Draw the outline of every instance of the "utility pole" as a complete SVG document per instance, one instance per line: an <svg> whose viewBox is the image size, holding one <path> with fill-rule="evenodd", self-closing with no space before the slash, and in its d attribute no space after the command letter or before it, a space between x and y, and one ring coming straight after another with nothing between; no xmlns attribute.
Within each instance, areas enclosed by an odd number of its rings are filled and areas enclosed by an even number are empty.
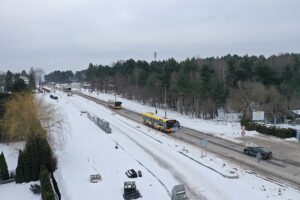
<svg viewBox="0 0 300 200"><path fill-rule="evenodd" d="M165 89L164 87L165 91L165 118L167 118L167 113L166 109L167 105L166 96L166 83L165 85Z"/></svg>

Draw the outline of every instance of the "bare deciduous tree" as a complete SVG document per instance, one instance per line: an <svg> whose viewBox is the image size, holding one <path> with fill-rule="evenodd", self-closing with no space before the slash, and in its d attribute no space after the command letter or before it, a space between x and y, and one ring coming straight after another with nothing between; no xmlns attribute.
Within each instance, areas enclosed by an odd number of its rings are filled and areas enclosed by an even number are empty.
<svg viewBox="0 0 300 200"><path fill-rule="evenodd" d="M263 84L256 82L245 81L247 82L238 82L237 87L230 90L229 98L230 106L235 110L239 112L242 112L244 117L250 118L251 114L251 109L255 106L261 106L265 99L265 95L267 90Z"/></svg>
<svg viewBox="0 0 300 200"><path fill-rule="evenodd" d="M64 126L64 118L54 106L50 104L45 103L43 100L35 98L32 94L28 93L21 94L16 94L6 105L6 111L3 122L3 126L6 131L8 137L11 141L26 140L33 134L37 134L48 139L50 143L54 144L54 139L56 141L64 139L63 124Z"/></svg>

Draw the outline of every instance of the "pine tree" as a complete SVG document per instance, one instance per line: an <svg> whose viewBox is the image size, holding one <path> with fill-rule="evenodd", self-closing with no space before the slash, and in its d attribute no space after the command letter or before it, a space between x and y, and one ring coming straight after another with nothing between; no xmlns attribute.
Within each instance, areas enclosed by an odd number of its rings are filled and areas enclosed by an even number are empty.
<svg viewBox="0 0 300 200"><path fill-rule="evenodd" d="M29 74L29 86L31 90L36 89L36 86L35 73L33 68L31 68Z"/></svg>
<svg viewBox="0 0 300 200"><path fill-rule="evenodd" d="M24 173L23 158L23 154L22 150L19 151L18 164L16 170L16 183L23 183L24 181Z"/></svg>
<svg viewBox="0 0 300 200"><path fill-rule="evenodd" d="M4 180L8 180L9 178L8 168L7 165L5 157L3 153L3 151L0 156L0 171L1 179Z"/></svg>
<svg viewBox="0 0 300 200"><path fill-rule="evenodd" d="M55 200L55 197L53 189L50 181L49 174L49 173L45 165L41 165L40 172L40 177L41 189L41 193L42 199L49 200Z"/></svg>
<svg viewBox="0 0 300 200"><path fill-rule="evenodd" d="M7 71L6 76L5 83L6 91L12 91L13 85L13 73L9 71Z"/></svg>
<svg viewBox="0 0 300 200"><path fill-rule="evenodd" d="M54 171L56 166L52 163L53 160L51 148L46 138L43 137L37 134L33 134L26 139L26 144L25 149L22 155L22 160L24 176L23 175L25 183L26 182L35 181L39 180L40 168L43 163L51 173L52 172Z"/></svg>
<svg viewBox="0 0 300 200"><path fill-rule="evenodd" d="M24 180L25 182L29 182L32 181L32 174L31 176L32 168L31 157L30 153L26 150L25 150L22 157L24 170Z"/></svg>
<svg viewBox="0 0 300 200"><path fill-rule="evenodd" d="M32 145L26 147L29 147L27 148L30 153L32 166L31 171L31 179L32 181L36 181L39 180L39 176L40 170L41 161L40 154L42 153L40 143L40 137L36 137L32 138L30 143L28 143Z"/></svg>

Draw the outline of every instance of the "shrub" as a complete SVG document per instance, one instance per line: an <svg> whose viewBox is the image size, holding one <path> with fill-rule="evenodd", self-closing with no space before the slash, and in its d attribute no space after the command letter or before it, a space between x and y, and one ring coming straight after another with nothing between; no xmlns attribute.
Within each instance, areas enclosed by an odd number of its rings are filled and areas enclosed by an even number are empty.
<svg viewBox="0 0 300 200"><path fill-rule="evenodd" d="M41 193L41 189L40 185L36 184L31 184L30 189L33 193L34 194L40 194Z"/></svg>
<svg viewBox="0 0 300 200"><path fill-rule="evenodd" d="M40 181L42 197L43 200L55 200L55 195L50 181L49 174L49 173L45 165L41 165L40 172Z"/></svg>
<svg viewBox="0 0 300 200"><path fill-rule="evenodd" d="M255 123L256 122L251 122L251 120L243 118L243 119L240 120L242 126L245 126L246 130L250 131L255 130L260 133L268 135L270 135L281 138L285 138L296 137L296 131L292 129L288 128L278 128L275 126L268 127L261 124Z"/></svg>
<svg viewBox="0 0 300 200"><path fill-rule="evenodd" d="M43 163L51 173L52 172L56 169L56 160L54 156L53 158L53 154L50 146L46 138L41 137L41 135L37 134L32 134L27 140L25 147L24 152L20 151L19 155L18 164L16 171L16 182L19 183L26 182L35 181L39 180L40 168Z"/></svg>
<svg viewBox="0 0 300 200"><path fill-rule="evenodd" d="M5 157L3 153L3 151L0 156L0 178L3 180L8 180L9 178L8 168L7 165Z"/></svg>
<svg viewBox="0 0 300 200"><path fill-rule="evenodd" d="M24 174L23 158L23 154L22 150L19 151L18 162L16 170L16 183L23 183L25 181Z"/></svg>

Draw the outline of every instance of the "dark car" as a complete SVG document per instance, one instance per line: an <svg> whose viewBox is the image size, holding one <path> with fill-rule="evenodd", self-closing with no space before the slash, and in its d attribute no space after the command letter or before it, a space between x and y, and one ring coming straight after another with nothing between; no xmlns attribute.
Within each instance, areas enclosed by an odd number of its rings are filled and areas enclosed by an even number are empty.
<svg viewBox="0 0 300 200"><path fill-rule="evenodd" d="M268 149L261 147L247 147L244 149L244 153L247 155L257 156L258 153L260 153L262 159L268 159L272 158L272 152Z"/></svg>
<svg viewBox="0 0 300 200"><path fill-rule="evenodd" d="M137 172L133 169L128 170L125 174L129 177L127 178L137 178L138 176Z"/></svg>

